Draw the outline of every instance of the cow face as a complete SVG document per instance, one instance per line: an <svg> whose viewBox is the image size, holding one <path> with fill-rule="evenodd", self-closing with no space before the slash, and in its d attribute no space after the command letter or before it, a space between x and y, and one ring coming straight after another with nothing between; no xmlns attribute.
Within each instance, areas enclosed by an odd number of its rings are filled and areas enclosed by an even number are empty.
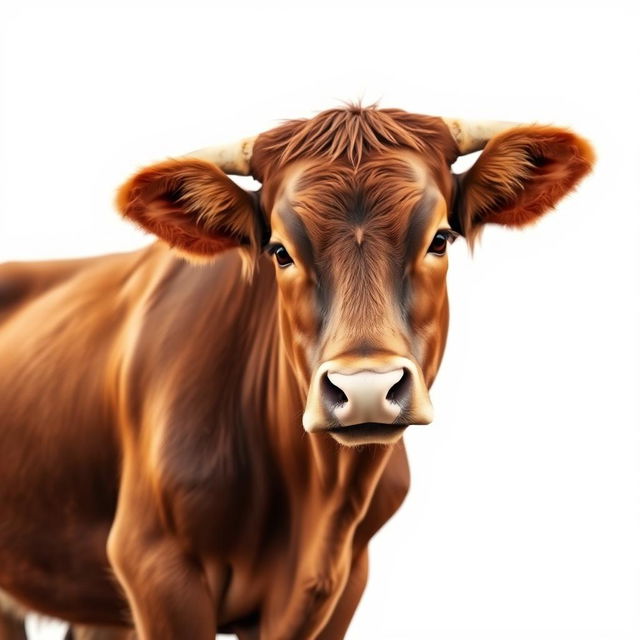
<svg viewBox="0 0 640 640"><path fill-rule="evenodd" d="M142 171L121 189L118 202L123 213L189 255L208 257L230 247L240 247L249 266L261 250L270 253L278 284L281 339L289 360L308 395L302 423L307 432L326 432L345 445L395 442L409 424L429 424L433 415L428 391L442 359L448 324L446 280L448 246L460 234L472 241L486 222L517 226L532 222L555 204L589 170L593 157L587 143L568 131L549 127L516 127L493 138L468 174L456 176L448 169L457 155L457 145L442 120L392 110L382 111L354 108L326 112L309 121L293 121L257 138L252 161L253 174L264 183L259 198L242 190L213 165L191 159L166 162Z"/></svg>
<svg viewBox="0 0 640 640"><path fill-rule="evenodd" d="M447 246L457 235L449 223L447 195L451 192L451 179L438 186L426 163L413 151L395 150L365 158L356 168L346 163L294 162L283 173L282 182L270 210L271 238L267 249L273 256L281 299L281 321L291 360L309 390L303 425L308 432L328 431L341 443L384 442L398 438L407 424L428 424L433 417L428 391L442 357L448 322L446 286Z"/></svg>

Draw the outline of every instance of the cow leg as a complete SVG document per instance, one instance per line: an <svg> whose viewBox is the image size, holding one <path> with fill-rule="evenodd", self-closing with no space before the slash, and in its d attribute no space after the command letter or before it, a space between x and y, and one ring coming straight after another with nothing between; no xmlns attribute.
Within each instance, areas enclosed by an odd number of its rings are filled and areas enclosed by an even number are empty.
<svg viewBox="0 0 640 640"><path fill-rule="evenodd" d="M316 640L341 640L345 635L365 588L368 575L368 552L366 547L353 562L351 572L342 595L327 624Z"/></svg>
<svg viewBox="0 0 640 640"><path fill-rule="evenodd" d="M116 574L126 593L133 612L136 630L140 640L174 640L187 637L191 640L212 640L216 632L215 605L207 588L202 571L186 557L175 541L166 538L144 548L136 545L118 543L110 544L110 558Z"/></svg>
<svg viewBox="0 0 640 640"><path fill-rule="evenodd" d="M175 640L181 638L192 640L210 640L215 637L217 622L215 616L217 601L213 597L201 567L185 554L184 550L172 536L164 532L156 523L145 526L143 515L128 513L126 506L128 501L125 495L110 534L107 548L110 561L118 579L124 589L133 613L137 635L140 640Z"/></svg>

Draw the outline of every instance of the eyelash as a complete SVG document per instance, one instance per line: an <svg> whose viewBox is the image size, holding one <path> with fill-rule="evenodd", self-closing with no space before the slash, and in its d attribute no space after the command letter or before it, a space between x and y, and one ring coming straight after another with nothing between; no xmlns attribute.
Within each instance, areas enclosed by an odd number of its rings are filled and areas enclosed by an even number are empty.
<svg viewBox="0 0 640 640"><path fill-rule="evenodd" d="M278 248L283 245L279 243L273 242L271 242L266 245L265 250L269 255L273 255Z"/></svg>
<svg viewBox="0 0 640 640"><path fill-rule="evenodd" d="M441 231L443 233L447 236L447 240L449 244L453 244L460 234L457 232L451 229L446 229Z"/></svg>

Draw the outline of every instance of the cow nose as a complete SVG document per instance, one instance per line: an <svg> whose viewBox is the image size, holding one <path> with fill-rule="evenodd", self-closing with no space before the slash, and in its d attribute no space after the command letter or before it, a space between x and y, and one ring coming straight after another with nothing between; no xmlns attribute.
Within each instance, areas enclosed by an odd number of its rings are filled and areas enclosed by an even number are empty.
<svg viewBox="0 0 640 640"><path fill-rule="evenodd" d="M323 361L315 372L310 383L306 406L302 419L303 428L310 433L328 431L337 439L339 434L344 435L349 427L356 426L356 431L361 434L366 430L395 426L399 432L410 424L429 424L432 420L432 407L422 371L413 359L401 356L357 357L346 355L341 357ZM385 438L376 436L362 436L362 442L389 442Z"/></svg>
<svg viewBox="0 0 640 640"><path fill-rule="evenodd" d="M411 393L411 374L406 368L399 368L382 372L370 370L364 370L351 373L343 373L339 371L327 371L322 380L322 392L324 405L335 417L342 426L347 426L364 423L380 423L391 424L396 420L407 403Z"/></svg>

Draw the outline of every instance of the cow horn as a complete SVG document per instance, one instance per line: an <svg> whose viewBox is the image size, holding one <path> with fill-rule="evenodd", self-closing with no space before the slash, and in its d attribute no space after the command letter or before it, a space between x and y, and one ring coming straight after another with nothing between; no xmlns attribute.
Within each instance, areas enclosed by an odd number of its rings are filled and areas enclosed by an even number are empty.
<svg viewBox="0 0 640 640"><path fill-rule="evenodd" d="M234 143L221 146L206 147L189 153L186 157L198 158L214 164L227 174L240 175L245 176L250 175L250 163L252 155L253 147L256 137L249 137Z"/></svg>
<svg viewBox="0 0 640 640"><path fill-rule="evenodd" d="M479 120L469 120L454 118L442 118L449 129L453 138L457 143L460 155L467 154L476 151L482 150L493 136L508 129L518 126L518 123L503 121Z"/></svg>

